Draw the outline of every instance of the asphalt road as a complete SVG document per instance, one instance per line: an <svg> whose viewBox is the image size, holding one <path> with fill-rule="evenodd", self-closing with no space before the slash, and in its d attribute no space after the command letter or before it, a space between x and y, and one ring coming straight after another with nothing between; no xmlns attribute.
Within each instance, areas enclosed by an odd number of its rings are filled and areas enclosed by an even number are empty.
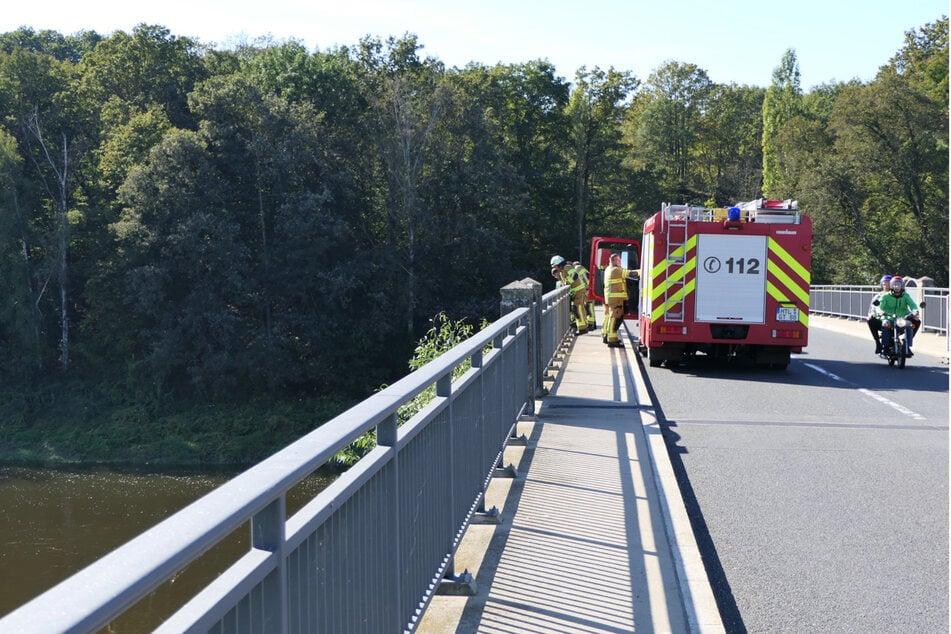
<svg viewBox="0 0 951 634"><path fill-rule="evenodd" d="M676 369L646 367L647 379L660 413L668 446L727 631L733 632L890 632L949 632L949 505L948 365L939 358L919 351L904 370L893 368L872 354L871 340L812 327L808 349L794 357L787 371L766 371L749 366L712 364L703 356Z"/></svg>

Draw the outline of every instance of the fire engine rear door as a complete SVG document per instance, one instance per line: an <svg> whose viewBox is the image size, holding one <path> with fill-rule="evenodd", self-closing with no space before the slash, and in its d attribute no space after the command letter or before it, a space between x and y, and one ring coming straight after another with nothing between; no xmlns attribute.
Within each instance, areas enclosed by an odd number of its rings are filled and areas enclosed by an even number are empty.
<svg viewBox="0 0 951 634"><path fill-rule="evenodd" d="M767 273L767 237L730 234L700 234L697 242L695 315L698 322L764 324L765 320L765 300Z"/></svg>

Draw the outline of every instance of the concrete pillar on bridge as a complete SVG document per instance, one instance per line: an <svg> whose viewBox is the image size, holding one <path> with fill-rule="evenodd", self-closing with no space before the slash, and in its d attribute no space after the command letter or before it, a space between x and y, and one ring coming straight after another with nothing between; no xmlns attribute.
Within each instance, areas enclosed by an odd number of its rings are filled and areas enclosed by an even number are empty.
<svg viewBox="0 0 951 634"><path fill-rule="evenodd" d="M501 289L500 315L504 315L518 308L526 307L531 309L529 320L529 378L529 401L530 415L535 415L535 397L544 394L541 358L541 347L539 339L541 331L541 312L542 284L530 278L525 278L519 281L512 282Z"/></svg>
<svg viewBox="0 0 951 634"><path fill-rule="evenodd" d="M931 288L935 287L933 278L925 276L913 281L911 294L919 305L924 300L924 288Z"/></svg>

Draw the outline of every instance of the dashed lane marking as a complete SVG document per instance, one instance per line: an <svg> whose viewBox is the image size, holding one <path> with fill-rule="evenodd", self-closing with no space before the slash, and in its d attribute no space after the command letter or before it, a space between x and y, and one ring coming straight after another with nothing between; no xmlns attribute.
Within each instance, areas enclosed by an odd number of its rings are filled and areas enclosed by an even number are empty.
<svg viewBox="0 0 951 634"><path fill-rule="evenodd" d="M925 417L883 396L865 388L861 388L857 385L819 366L809 363L804 363L804 365L836 381L851 385L857 388L859 392L893 408L897 411L915 420L926 420Z"/></svg>

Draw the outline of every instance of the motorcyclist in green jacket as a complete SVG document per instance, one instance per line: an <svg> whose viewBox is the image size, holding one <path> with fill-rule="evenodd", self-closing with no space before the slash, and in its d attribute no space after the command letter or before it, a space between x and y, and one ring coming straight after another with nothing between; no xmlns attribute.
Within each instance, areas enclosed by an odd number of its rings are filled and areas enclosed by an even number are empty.
<svg viewBox="0 0 951 634"><path fill-rule="evenodd" d="M877 306L879 317L883 322L882 335L882 342L883 350L887 352L892 344L893 331L896 327L896 320L909 314L913 315L905 329L908 352L908 356L913 356L911 350L915 328L921 323L918 317L919 307L912 297L905 291L904 279L897 275L890 280L889 285L890 292L882 295Z"/></svg>

